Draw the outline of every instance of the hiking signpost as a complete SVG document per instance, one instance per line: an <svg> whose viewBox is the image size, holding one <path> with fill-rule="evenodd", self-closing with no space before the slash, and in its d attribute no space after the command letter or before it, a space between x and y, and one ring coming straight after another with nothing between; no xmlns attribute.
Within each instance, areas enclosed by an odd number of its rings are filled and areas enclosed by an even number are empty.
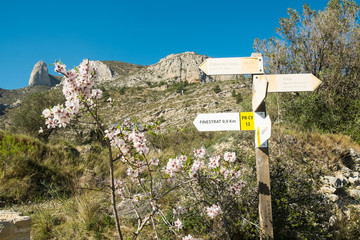
<svg viewBox="0 0 360 240"><path fill-rule="evenodd" d="M273 229L270 182L269 163L269 151L267 141L271 135L271 121L269 116L266 116L266 110L265 99L268 92L287 92L314 91L322 82L312 74L290 74L264 75L263 63L263 59L260 53L253 53L251 57L233 58L208 58L198 67L208 75L247 74L251 74L253 79L252 108L253 112L229 113L215 113L199 114L195 119L193 123L199 131L242 131L251 130L255 131L255 151L256 161L257 181L259 196L259 220L263 235L267 238L273 239Z"/></svg>

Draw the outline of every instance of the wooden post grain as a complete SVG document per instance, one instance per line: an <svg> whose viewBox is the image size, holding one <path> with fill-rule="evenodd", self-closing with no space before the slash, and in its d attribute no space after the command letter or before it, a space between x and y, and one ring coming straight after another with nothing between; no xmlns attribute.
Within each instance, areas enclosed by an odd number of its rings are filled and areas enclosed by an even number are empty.
<svg viewBox="0 0 360 240"><path fill-rule="evenodd" d="M269 167L269 154L268 143L266 147L262 147L256 148L255 153L256 161L257 181L259 197L259 220L263 235L261 239L274 239L273 232L272 207L271 202L270 174ZM258 109L257 112L266 112L265 102L263 102Z"/></svg>
<svg viewBox="0 0 360 240"><path fill-rule="evenodd" d="M257 176L257 182L259 197L259 219L260 225L262 232L260 239L274 239L273 230L272 208L271 199L270 177L269 162L269 154L268 141L266 141L266 147L259 147L255 149L256 166ZM264 100L255 112L263 112L266 117L266 105ZM262 57L261 53L252 53L251 57Z"/></svg>

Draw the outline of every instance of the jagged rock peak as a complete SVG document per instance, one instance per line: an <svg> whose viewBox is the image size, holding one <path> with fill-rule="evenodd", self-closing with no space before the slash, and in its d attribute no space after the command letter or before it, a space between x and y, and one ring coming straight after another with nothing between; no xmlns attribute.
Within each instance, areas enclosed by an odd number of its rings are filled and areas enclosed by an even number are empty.
<svg viewBox="0 0 360 240"><path fill-rule="evenodd" d="M114 78L114 71L107 65L100 61L95 61L96 67L97 67L98 75L98 82L103 82L107 81L115 79Z"/></svg>
<svg viewBox="0 0 360 240"><path fill-rule="evenodd" d="M147 82L152 82L154 83L162 81L169 82L181 82L185 81L192 82L202 82L211 81L211 79L202 72L198 66L208 57L201 55L197 54L193 52L184 52L186 53L173 54L169 55L161 60L157 63L147 67L142 71L129 77L126 82L127 85L132 86Z"/></svg>
<svg viewBox="0 0 360 240"><path fill-rule="evenodd" d="M234 79L237 77L233 75L219 76L209 76L199 69L199 65L209 56L199 54L192 52L183 52L185 53L171 54L160 60L159 62L149 66L145 66L132 74L122 81L114 82L112 83L116 86L128 86L128 87L140 85L144 85L150 83L168 82L166 83L181 82L188 81L189 83L194 82L209 82L213 81Z"/></svg>
<svg viewBox="0 0 360 240"><path fill-rule="evenodd" d="M176 54L172 54L162 59L156 64L149 67L150 71L156 72L160 76L162 80L167 81L177 81L181 82L183 81L194 82L198 82L202 80L205 81L206 77L198 67L207 57L200 55L193 52L186 52L184 53Z"/></svg>
<svg viewBox="0 0 360 240"><path fill-rule="evenodd" d="M52 86L52 82L51 81L48 73L48 69L46 63L42 61L40 61L35 64L30 76L29 82L29 86L44 85L48 86Z"/></svg>

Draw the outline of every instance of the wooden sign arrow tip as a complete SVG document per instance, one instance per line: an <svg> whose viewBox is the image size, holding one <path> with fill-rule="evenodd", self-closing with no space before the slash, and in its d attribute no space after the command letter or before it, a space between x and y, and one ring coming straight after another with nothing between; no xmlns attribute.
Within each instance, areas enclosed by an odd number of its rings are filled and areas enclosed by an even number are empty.
<svg viewBox="0 0 360 240"><path fill-rule="evenodd" d="M321 80L316 77L317 76L312 75L312 82L313 90L317 89L318 87L322 82Z"/></svg>
<svg viewBox="0 0 360 240"><path fill-rule="evenodd" d="M207 59L202 63L201 64L199 67L203 72L205 72L206 75L209 75L207 71Z"/></svg>

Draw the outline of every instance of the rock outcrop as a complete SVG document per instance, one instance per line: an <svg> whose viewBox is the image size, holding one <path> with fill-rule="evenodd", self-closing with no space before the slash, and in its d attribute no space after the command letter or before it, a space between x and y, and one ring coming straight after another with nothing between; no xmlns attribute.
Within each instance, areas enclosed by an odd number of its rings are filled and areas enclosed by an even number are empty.
<svg viewBox="0 0 360 240"><path fill-rule="evenodd" d="M52 82L51 81L48 73L48 69L46 63L42 61L40 61L36 63L31 73L31 75L29 81L29 86L43 85L48 86L52 86Z"/></svg>
<svg viewBox="0 0 360 240"><path fill-rule="evenodd" d="M16 212L6 211L0 211L0 239L5 240L30 240L31 220L31 218L27 216L20 216L22 215Z"/></svg>
<svg viewBox="0 0 360 240"><path fill-rule="evenodd" d="M339 166L339 170L330 175L322 177L322 181L323 185L320 190L329 200L335 204L337 209L341 209L343 216L344 214L346 218L350 218L352 208L360 209L360 154L356 152L353 148L341 155L342 162ZM334 218L339 218L345 217L340 215L341 216L334 216Z"/></svg>
<svg viewBox="0 0 360 240"><path fill-rule="evenodd" d="M113 61L96 61L95 60L98 72L98 80L96 84L106 83L116 87L123 86L131 87L135 86L144 85L149 82L154 84L162 82L171 83L188 81L189 83L196 82L209 82L233 79L239 78L234 75L210 76L207 75L199 69L199 65L206 59L209 58L205 55L200 55L193 52L184 52L186 53L172 54L162 59L158 63L148 66L144 66ZM40 60L34 67L29 82L29 86L43 85L48 86L54 86L60 82L60 77L48 74L47 64Z"/></svg>
<svg viewBox="0 0 360 240"><path fill-rule="evenodd" d="M136 73L131 75L122 81L118 82L114 82L114 85L121 86L128 86L128 87L140 85L144 85L148 82L152 83L167 82L167 83L180 82L188 81L189 83L196 82L210 82L220 80L234 79L237 77L233 75L223 76L209 76L207 75L199 69L199 65L206 59L209 58L205 55L200 55L193 52L187 52L183 53L177 54L172 54L160 60L158 63L145 67Z"/></svg>
<svg viewBox="0 0 360 240"><path fill-rule="evenodd" d="M107 65L100 61L95 61L97 67L98 73L98 83L101 83L115 79L114 78L114 71Z"/></svg>

